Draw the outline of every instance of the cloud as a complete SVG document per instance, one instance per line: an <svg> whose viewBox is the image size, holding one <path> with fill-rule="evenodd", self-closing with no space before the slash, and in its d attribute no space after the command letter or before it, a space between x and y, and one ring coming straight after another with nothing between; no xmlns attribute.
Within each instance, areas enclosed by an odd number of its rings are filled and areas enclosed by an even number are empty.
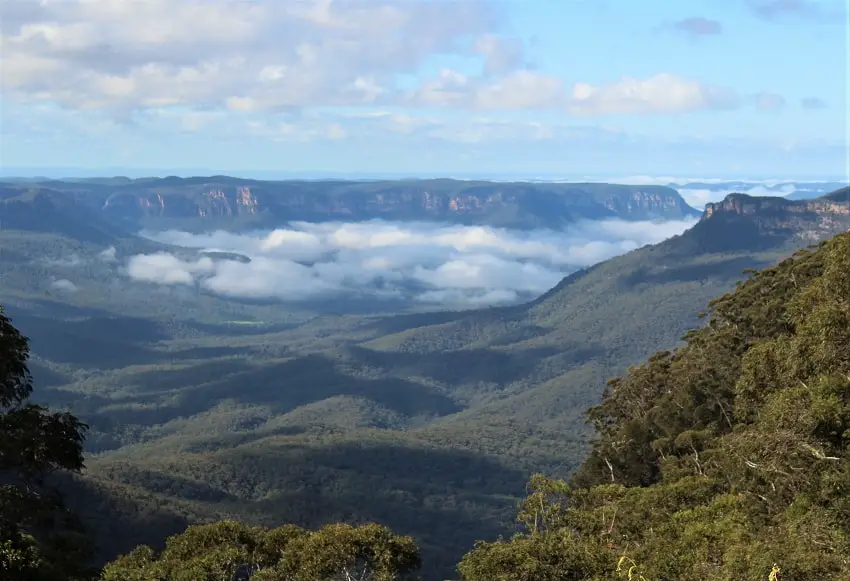
<svg viewBox="0 0 850 581"><path fill-rule="evenodd" d="M115 262L117 259L116 255L118 250L113 246L111 246L105 250L101 251L98 255L99 259L104 262Z"/></svg>
<svg viewBox="0 0 850 581"><path fill-rule="evenodd" d="M815 97L808 97L801 100L801 106L805 109L817 110L821 109L825 109L828 107L827 103L823 100L819 98Z"/></svg>
<svg viewBox="0 0 850 581"><path fill-rule="evenodd" d="M120 0L68 0L61 2L3 2L0 47L3 53L2 88L5 94L29 101L54 102L73 109L108 109L128 112L136 109L182 105L242 111L260 109L282 110L307 106L363 104L377 101L385 91L392 91L396 75L415 71L434 55L444 53L478 56L490 72L503 72L522 60L521 42L492 34L501 17L495 3L474 1L338 0L265 1L257 2L202 0L124 2Z"/></svg>
<svg viewBox="0 0 850 581"><path fill-rule="evenodd" d="M690 227L695 221L637 222L612 221L580 222L564 232L544 230L525 232L495 228L373 221L365 223L298 223L284 229L246 234L219 232L200 234L176 231L144 233L152 239L190 249L237 253L250 258L250 262L204 257L188 259L165 253L134 255L127 260L125 272L133 280L167 286L194 286L230 298L274 298L288 301L364 297L389 297L461 307L511 303L536 297L557 284L565 274L647 244L659 242Z"/></svg>
<svg viewBox="0 0 850 581"><path fill-rule="evenodd" d="M624 77L613 83L598 85L581 82L575 83L569 90L561 78L526 70L518 71L497 80L485 82L451 69L442 69L436 76L426 80L408 96L409 103L429 107L456 107L480 110L550 109L563 111L579 116L673 113L709 109L729 109L738 107L743 101L733 90L666 73L662 73L643 79Z"/></svg>
<svg viewBox="0 0 850 581"><path fill-rule="evenodd" d="M722 24L718 21L709 19L702 17L692 17L680 20L673 23L673 28L680 32L695 36L721 35L723 29Z"/></svg>
<svg viewBox="0 0 850 581"><path fill-rule="evenodd" d="M195 276L214 273L215 265L212 259L206 257L190 262L182 260L169 253L160 252L153 254L134 255L127 262L127 272L130 277L139 280L165 285L172 285L179 284L190 285L195 282Z"/></svg>
<svg viewBox="0 0 850 581"><path fill-rule="evenodd" d="M3 55L0 84L4 97L31 104L49 104L75 111L99 111L115 124L131 124L156 118L185 133L197 132L226 118L242 119L242 125L232 131L277 141L339 140L349 136L349 129L330 123L323 126L298 114L324 107L368 108L396 106L446 107L486 111L535 109L589 115L674 113L702 109L725 109L739 106L742 100L727 88L663 72L643 79L625 77L607 84L567 83L563 78L534 71L529 66L523 39L500 33L506 13L501 2L485 0L200 0L125 2L121 0L66 0L59 2L7 2L0 5L0 51ZM707 35L717 23L697 16L676 23L681 29ZM436 62L445 61L465 63L464 71L446 67L428 76L421 76ZM289 115L271 120L253 118L258 114Z"/></svg>
<svg viewBox="0 0 850 581"><path fill-rule="evenodd" d="M500 75L518 69L525 64L525 48L521 39L500 37L496 35L483 35L476 42L475 49L484 59L483 68L485 75Z"/></svg>
<svg viewBox="0 0 850 581"><path fill-rule="evenodd" d="M753 183L748 187L722 187L713 189L701 188L691 188L686 186L678 188L678 191L688 204L696 208L702 208L708 203L717 202L722 200L728 195L732 193L743 193L752 196L776 196L783 197L791 195L797 191L795 184L783 184L779 185L774 183L758 184Z"/></svg>
<svg viewBox="0 0 850 581"><path fill-rule="evenodd" d="M65 279L59 279L52 282L51 287L57 290L72 293L77 292L78 288L74 283L69 280Z"/></svg>
<svg viewBox="0 0 850 581"><path fill-rule="evenodd" d="M731 109L740 105L740 99L732 89L705 84L697 80L684 78L671 74L663 73L644 79L625 77L615 83L597 86L586 83L578 83L573 87L569 109L576 115L634 114L666 113L690 111L701 109Z"/></svg>

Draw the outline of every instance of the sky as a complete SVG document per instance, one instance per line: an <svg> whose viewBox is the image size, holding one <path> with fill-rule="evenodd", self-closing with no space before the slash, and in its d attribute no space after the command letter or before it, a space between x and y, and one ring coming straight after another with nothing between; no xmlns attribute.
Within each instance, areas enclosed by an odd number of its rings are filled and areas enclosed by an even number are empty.
<svg viewBox="0 0 850 581"><path fill-rule="evenodd" d="M697 221L691 219L660 222L611 220L577 222L565 231L545 230L523 231L477 226L443 225L429 223L376 221L357 223L342 222L298 223L269 231L192 233L174 230L141 233L146 237L191 251L122 255L112 246L88 261L109 267L115 276L140 284L177 291L198 288L227 298L250 299L276 299L291 302L362 298L398 301L419 307L471 308L509 304L535 298L557 284L568 273L643 246L680 234ZM87 260L74 255L50 261L53 288L67 294L86 290ZM250 258L249 262L204 255L198 251L235 253Z"/></svg>
<svg viewBox="0 0 850 581"><path fill-rule="evenodd" d="M238 1L200 0L12 0L0 3L0 165L5 168L84 168L109 175L112 168L238 172L439 175L608 176L641 175L774 178L840 178L848 176L848 106L849 0L276 0Z"/></svg>

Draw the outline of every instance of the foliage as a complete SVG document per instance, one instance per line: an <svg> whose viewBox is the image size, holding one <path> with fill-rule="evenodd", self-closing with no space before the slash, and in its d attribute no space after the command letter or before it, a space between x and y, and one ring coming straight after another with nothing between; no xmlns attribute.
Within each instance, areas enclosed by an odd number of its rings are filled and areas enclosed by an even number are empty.
<svg viewBox="0 0 850 581"><path fill-rule="evenodd" d="M92 550L76 518L64 508L61 497L44 484L45 477L56 470L80 471L83 465L82 444L86 426L71 414L51 412L27 401L32 391L32 381L27 364L29 353L28 340L16 329L0 306L0 440L0 571L4 579L27 581L63 581L86 578L90 572L85 566Z"/></svg>
<svg viewBox="0 0 850 581"><path fill-rule="evenodd" d="M850 579L850 232L756 274L736 290L712 302L710 324L687 335L685 347L656 353L648 362L611 381L602 404L591 409L588 415L598 431L591 456L569 484L537 476L519 514L522 531L511 541L479 544L459 566L465 581L493 578L500 566L503 578L602 579L603 569L619 559L619 569L636 578L729 581L788 578L797 581ZM571 554L592 554L601 568L570 577L569 568L584 562ZM528 548L551 545L559 549L542 552L548 557L564 555L554 568L560 577L543 572L547 562Z"/></svg>
<svg viewBox="0 0 850 581"><path fill-rule="evenodd" d="M316 531L309 531L290 525L272 529L248 526L231 521L222 521L214 524L189 527L184 533L169 538L163 551L158 556L150 547L141 546L105 566L102 581L229 581L239 572L250 572L252 581L398 581L410 579L420 565L418 549L412 539L395 535L385 527L369 524L358 527L334 523Z"/></svg>
<svg viewBox="0 0 850 581"><path fill-rule="evenodd" d="M577 272L535 302L515 307L456 313L419 312L390 316L399 305L347 303L297 305L228 300L197 289L165 289L124 280L100 256L112 245L119 264L130 254L174 249L135 237L118 237L107 224L62 210L42 232L9 229L6 219L0 237L3 300L32 341L34 356L30 361L41 402L56 408L69 407L91 426L86 439L88 468L83 476L53 475L69 502L99 533L100 563L143 543L159 549L164 538L194 523L234 519L253 525L274 526L286 522L314 528L329 522L379 522L416 539L422 550L426 579L446 577L473 541L510 534L512 513L529 476L537 471L565 479L586 459L591 430L580 421L585 408L599 403L605 378L619 374L660 347L674 347L709 299L733 288L743 269L769 265L821 232L814 225L838 227L842 222L805 212L749 214L732 219L719 213L683 235ZM674 430L659 437L639 417L627 427L633 441L603 443L574 482L580 486L609 483L614 469L618 484L657 484L666 472L692 470L697 449L701 466L712 458L702 446L716 423L734 419L728 392L743 345L717 331L729 344L706 346L701 360L695 347L686 366L668 354L625 379L621 405L647 406L655 421ZM733 325L766 326L784 313L784 298L767 288L752 301L768 301L757 321L734 320ZM155 187L172 201L201 197L209 183L179 181L129 187ZM672 389L677 382L662 380L672 369L690 387L653 413L654 385ZM60 277L72 280L80 292L57 292L50 282ZM741 405L761 406L757 391L740 399ZM682 408L682 397L703 398L695 410ZM714 488L695 486L681 494L714 494ZM603 556L610 574L621 552ZM79 224L94 226L104 236L83 234ZM709 383L723 382L718 404ZM102 183L105 196L124 186ZM679 457L678 463L658 462L658 455ZM730 367L714 366L714 358L731 361ZM793 287L793 282L776 279L777 288ZM45 201L36 191L29 202ZM745 526L729 520L729 530ZM680 424L694 427L679 434Z"/></svg>

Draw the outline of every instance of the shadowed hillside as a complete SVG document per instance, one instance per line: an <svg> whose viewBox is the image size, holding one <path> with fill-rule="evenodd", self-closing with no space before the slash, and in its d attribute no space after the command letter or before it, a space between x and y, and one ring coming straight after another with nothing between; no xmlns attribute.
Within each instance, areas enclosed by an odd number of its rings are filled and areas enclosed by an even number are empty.
<svg viewBox="0 0 850 581"><path fill-rule="evenodd" d="M850 227L844 207L830 199L776 208L714 208L692 229L661 244L639 249L572 275L536 301L516 307L460 313L331 317L285 311L274 305L237 305L213 296L138 293L133 304L121 303L124 294L104 292L100 310L19 296L10 312L33 337L36 379L46 380L45 399L73 407L90 425L88 471L78 486L111 495L87 515L99 527L99 513L114 505L133 532L127 537L102 531L104 557L142 541L160 543L164 529L227 516L270 524L289 521L310 525L336 520L379 520L417 538L426 552L429 574L446 574L472 540L508 531L527 476L538 471L566 478L580 465L588 451L584 409L599 402L606 381L660 348L675 347L686 331L700 325L698 315L710 299L734 288L746 269L767 267L813 240ZM92 278L94 293L104 285Z"/></svg>

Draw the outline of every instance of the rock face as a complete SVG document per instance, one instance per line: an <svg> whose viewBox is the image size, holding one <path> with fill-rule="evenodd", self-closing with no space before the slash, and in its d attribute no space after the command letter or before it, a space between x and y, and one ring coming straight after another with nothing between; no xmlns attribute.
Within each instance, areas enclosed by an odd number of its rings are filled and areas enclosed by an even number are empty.
<svg viewBox="0 0 850 581"><path fill-rule="evenodd" d="M522 228L548 227L559 228L581 219L618 218L632 220L696 218L700 213L687 205L675 189L658 186L631 186L606 184L514 183L476 182L453 180L418 180L362 182L330 181L261 181L216 176L208 178L173 178L132 180L107 183L93 181L54 181L26 186L55 190L72 196L77 203L95 208L107 217L123 221L178 220L258 221L271 225L297 220L313 221L374 219L440 221Z"/></svg>
<svg viewBox="0 0 850 581"><path fill-rule="evenodd" d="M850 229L850 199L847 188L820 198L801 200L792 200L776 197L755 197L743 194L730 194L723 201L706 205L702 220L720 217L746 216L764 233L776 232L782 230L794 230L800 238L815 241L826 235Z"/></svg>

